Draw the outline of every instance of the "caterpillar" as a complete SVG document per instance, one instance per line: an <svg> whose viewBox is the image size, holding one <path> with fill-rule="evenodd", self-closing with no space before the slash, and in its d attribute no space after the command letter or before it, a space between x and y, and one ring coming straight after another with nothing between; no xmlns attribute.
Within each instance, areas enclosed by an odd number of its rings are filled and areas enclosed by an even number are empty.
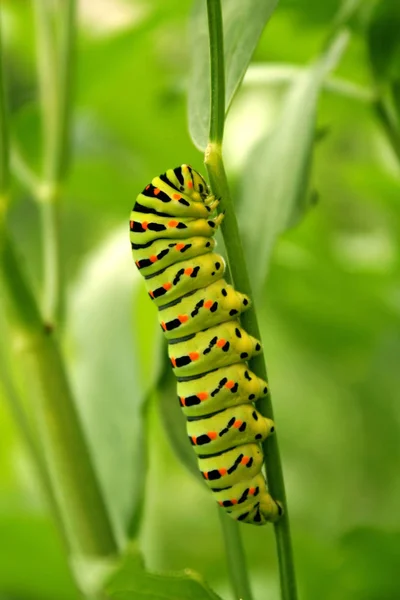
<svg viewBox="0 0 400 600"><path fill-rule="evenodd" d="M223 257L216 253L214 235L223 218L223 213L214 216L219 201L212 195L203 177L188 165L184 164L153 179L137 197L130 218L130 239L135 264L144 278L149 295L158 308L159 321L168 343L168 353L177 382L178 400L187 420L188 437L197 456L199 469L205 482L211 489L217 502L233 519L258 525L277 520L282 513L281 505L269 495L262 472L263 454L259 443L274 431L274 422L260 415L253 403L268 393L267 383L248 370L247 361L261 351L261 344L241 327L239 320L241 313L249 307L250 300L227 283L224 278L225 265Z"/></svg>

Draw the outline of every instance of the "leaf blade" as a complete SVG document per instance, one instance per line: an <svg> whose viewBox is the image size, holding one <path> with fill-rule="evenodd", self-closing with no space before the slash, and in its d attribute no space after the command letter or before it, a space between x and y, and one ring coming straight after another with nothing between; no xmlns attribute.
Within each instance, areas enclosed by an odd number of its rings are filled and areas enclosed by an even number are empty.
<svg viewBox="0 0 400 600"><path fill-rule="evenodd" d="M254 51L265 26L277 5L278 0L265 0L261 3L257 0L222 0L222 8L224 28L224 45L226 90L225 99L227 112L244 76ZM209 57L206 6L205 2L199 1L195 3L190 25L190 31L195 33L192 36L192 72L189 93L189 129L193 142L199 149L204 150L207 145L210 113Z"/></svg>
<svg viewBox="0 0 400 600"><path fill-rule="evenodd" d="M308 69L299 73L285 97L281 113L273 130L261 139L250 154L244 169L244 175L242 183L242 199L239 212L246 239L249 269L256 292L260 291L267 272L270 255L277 236L295 223L305 210L315 131L316 112L318 97L326 75L333 69L347 44L348 34L344 32L339 34L318 61ZM268 198L255 204L254 198Z"/></svg>

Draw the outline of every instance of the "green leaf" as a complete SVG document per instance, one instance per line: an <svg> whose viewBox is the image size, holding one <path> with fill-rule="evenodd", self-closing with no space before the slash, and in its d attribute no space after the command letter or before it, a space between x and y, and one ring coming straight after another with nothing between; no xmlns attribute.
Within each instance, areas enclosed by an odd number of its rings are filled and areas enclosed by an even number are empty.
<svg viewBox="0 0 400 600"><path fill-rule="evenodd" d="M167 350L165 347L163 358L163 368L158 387L158 392L160 412L163 425L172 447L181 461L196 478L202 481L198 467L195 454L189 442L186 427L186 421L179 404L177 397L177 381L172 371L171 364L168 358Z"/></svg>
<svg viewBox="0 0 400 600"><path fill-rule="evenodd" d="M287 93L280 115L274 128L255 145L244 168L240 214L246 238L250 272L254 286L259 292L266 276L271 252L277 236L295 223L303 213L307 205L309 179L313 145L315 138L317 102L322 85L326 76L335 66L345 48L348 38L347 33L340 33L328 49L313 66L299 75Z"/></svg>
<svg viewBox="0 0 400 600"><path fill-rule="evenodd" d="M107 598L121 600L218 600L221 598L213 592L198 573L189 569L182 572L163 574L146 571L140 554L136 549L132 549L130 553L126 556L117 572L113 574L106 588Z"/></svg>
<svg viewBox="0 0 400 600"><path fill-rule="evenodd" d="M140 515L147 464L146 458L144 404L157 377L157 366L151 359L159 340L153 305L149 302L140 276L132 260L127 227L113 232L89 257L73 289L69 324L74 346L72 374L80 408L107 501L116 525L121 534L126 529L126 525ZM134 302L132 336L132 297Z"/></svg>
<svg viewBox="0 0 400 600"><path fill-rule="evenodd" d="M276 5L279 0L222 0L222 6L224 33L224 47L226 90L226 109L227 111L243 78L262 32ZM192 45L192 72L189 93L189 124L190 132L193 142L199 149L204 150L207 144L209 128L210 110L210 88L209 45L206 5L205 0L198 0L195 4L190 26Z"/></svg>

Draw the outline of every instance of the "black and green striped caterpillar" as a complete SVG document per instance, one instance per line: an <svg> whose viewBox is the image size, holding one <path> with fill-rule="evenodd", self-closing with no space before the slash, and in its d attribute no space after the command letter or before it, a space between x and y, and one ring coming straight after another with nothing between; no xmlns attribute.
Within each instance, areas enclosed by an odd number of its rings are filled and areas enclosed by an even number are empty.
<svg viewBox="0 0 400 600"><path fill-rule="evenodd" d="M223 258L213 251L215 246L214 234L224 215L211 216L218 204L201 175L189 166L184 164L153 179L137 197L130 219L130 237L135 263L143 276L150 296L158 307L160 324L168 341L169 355L177 382L179 402L186 417L189 439L197 455L199 467L203 477L213 492L217 501L234 519L258 525L277 520L282 512L281 506L268 493L264 476L261 472L263 456L259 443L274 431L274 424L255 409L253 402L268 393L267 384L248 369L246 361L261 351L261 343L243 330L238 320L241 312L249 307L249 298L238 292L223 279L225 267Z"/></svg>

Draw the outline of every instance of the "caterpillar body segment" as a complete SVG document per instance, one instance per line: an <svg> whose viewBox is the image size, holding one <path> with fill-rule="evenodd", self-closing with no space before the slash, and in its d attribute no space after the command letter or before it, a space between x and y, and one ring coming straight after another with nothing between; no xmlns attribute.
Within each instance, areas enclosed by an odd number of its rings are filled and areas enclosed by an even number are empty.
<svg viewBox="0 0 400 600"><path fill-rule="evenodd" d="M143 245L131 243L132 249L134 251L136 266L145 278L161 271L172 265L208 253L212 252L215 246L215 241L213 238L193 237L188 241L183 241L179 239L170 239L166 245L165 239L158 239L151 243L151 255L149 252L149 246L141 247L136 247Z"/></svg>
<svg viewBox="0 0 400 600"><path fill-rule="evenodd" d="M202 328L208 328L225 322L244 311L249 305L249 299L238 292L222 279L183 298L170 306L161 307L159 313L159 321L167 339L174 339L196 333ZM219 268L213 271L214 275L210 274L209 281L213 279L218 271L222 270L222 263L218 261L213 261ZM203 336L199 333L195 343L200 345L209 338L207 334ZM232 321L228 321L225 326L230 330ZM216 339L214 343L221 344ZM209 353L206 351L205 356Z"/></svg>
<svg viewBox="0 0 400 600"><path fill-rule="evenodd" d="M172 300L180 299L179 304L181 307L188 303L189 298L184 298L187 294L208 285L210 281L217 281L224 276L224 259L220 256L209 252L204 254L166 268L160 276L161 277L147 279L145 283L149 294L159 308L169 304ZM160 278L164 282L160 286ZM193 304L194 295L191 300Z"/></svg>
<svg viewBox="0 0 400 600"><path fill-rule="evenodd" d="M211 457L204 456L198 459L199 469L208 486L215 490L229 487L242 480L250 479L260 472L263 462L263 455L259 445L255 443L249 443L241 446Z"/></svg>
<svg viewBox="0 0 400 600"><path fill-rule="evenodd" d="M274 423L256 411L253 403L268 393L267 384L248 369L247 361L261 351L261 344L241 327L238 318L250 305L250 298L238 292L223 279L225 267L224 259L214 252L215 242L213 237L223 218L223 214L213 215L219 201L211 195L203 177L188 165L182 165L153 179L137 197L130 219L130 239L135 264L144 278L149 295L158 308L160 324L168 341L168 352L177 382L178 400L186 417L189 440L198 457L199 468L206 483L211 489L219 505L233 518L242 522L259 525L278 519L283 509L268 493L265 479L262 473L263 454L259 443L274 431Z"/></svg>
<svg viewBox="0 0 400 600"><path fill-rule="evenodd" d="M267 383L250 371L244 362L239 362L223 368L214 370L194 380L184 381L178 381L177 388L179 402L186 417L197 417L217 412L226 408L256 401L267 394L268 390Z"/></svg>
<svg viewBox="0 0 400 600"><path fill-rule="evenodd" d="M168 352L176 377L188 377L202 374L213 368L218 368L249 359L261 352L261 343L240 327L238 321L227 321L195 334L188 345L187 341L169 345Z"/></svg>
<svg viewBox="0 0 400 600"><path fill-rule="evenodd" d="M236 407L228 408L211 416L206 416L187 421L187 430L190 441L197 455L206 455L219 453L230 449L237 446L254 442L262 442L274 429L274 425L272 421L263 417L254 407L252 404L244 404Z"/></svg>

